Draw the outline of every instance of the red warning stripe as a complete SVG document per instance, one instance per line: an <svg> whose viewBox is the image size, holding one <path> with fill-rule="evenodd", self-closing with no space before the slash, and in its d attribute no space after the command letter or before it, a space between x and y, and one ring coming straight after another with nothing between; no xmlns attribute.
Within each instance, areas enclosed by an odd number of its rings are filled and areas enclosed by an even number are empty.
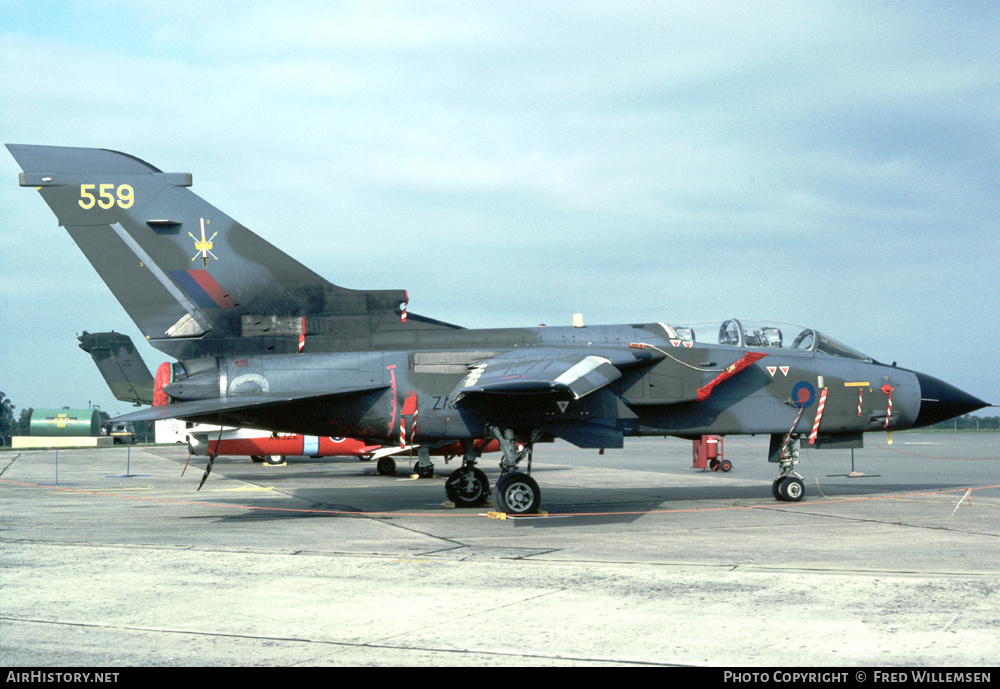
<svg viewBox="0 0 1000 689"><path fill-rule="evenodd" d="M892 394L894 389L890 384L885 384L880 388L882 392L888 396L887 410L884 427L887 429L889 426L892 408Z"/></svg>
<svg viewBox="0 0 1000 689"><path fill-rule="evenodd" d="M814 424L809 440L809 444L815 444L816 439L818 434L818 430L825 406L828 389L824 387L821 392Z"/></svg>

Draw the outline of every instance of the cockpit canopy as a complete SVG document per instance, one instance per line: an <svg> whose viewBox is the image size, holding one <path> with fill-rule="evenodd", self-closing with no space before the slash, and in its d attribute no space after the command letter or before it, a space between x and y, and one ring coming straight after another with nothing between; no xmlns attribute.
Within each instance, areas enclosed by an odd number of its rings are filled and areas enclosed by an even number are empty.
<svg viewBox="0 0 1000 689"><path fill-rule="evenodd" d="M771 320L763 321L728 319L720 323L716 322L685 324L666 326L668 332L673 331L677 339L710 344L719 344L745 348L782 348L816 352L870 362L871 358L813 329L793 324Z"/></svg>

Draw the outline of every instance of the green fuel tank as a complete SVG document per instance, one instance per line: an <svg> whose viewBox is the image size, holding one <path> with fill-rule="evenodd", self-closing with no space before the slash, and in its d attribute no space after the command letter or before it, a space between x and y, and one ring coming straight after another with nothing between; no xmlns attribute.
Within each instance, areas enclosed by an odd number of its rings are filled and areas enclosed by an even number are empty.
<svg viewBox="0 0 1000 689"><path fill-rule="evenodd" d="M63 409L36 409L31 413L29 430L30 436L66 437L101 436L101 419L99 409Z"/></svg>

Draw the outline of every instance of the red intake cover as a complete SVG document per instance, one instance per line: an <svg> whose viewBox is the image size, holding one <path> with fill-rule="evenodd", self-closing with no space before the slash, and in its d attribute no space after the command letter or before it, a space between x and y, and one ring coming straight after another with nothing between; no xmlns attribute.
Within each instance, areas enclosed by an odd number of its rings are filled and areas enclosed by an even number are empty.
<svg viewBox="0 0 1000 689"><path fill-rule="evenodd" d="M164 386L170 384L172 375L171 364L165 362L160 364L154 379L153 406L160 406L168 404L169 398L163 391Z"/></svg>

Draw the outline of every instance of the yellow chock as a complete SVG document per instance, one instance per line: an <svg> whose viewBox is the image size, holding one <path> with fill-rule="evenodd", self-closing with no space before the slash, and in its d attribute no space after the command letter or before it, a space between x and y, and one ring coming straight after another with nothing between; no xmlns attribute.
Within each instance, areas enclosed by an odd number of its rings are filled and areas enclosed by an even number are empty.
<svg viewBox="0 0 1000 689"><path fill-rule="evenodd" d="M544 510L540 510L537 512L532 514L516 515L508 515L508 513L492 511L488 512L486 516L493 519L505 520L509 518L514 519L538 517L546 517L550 514Z"/></svg>

